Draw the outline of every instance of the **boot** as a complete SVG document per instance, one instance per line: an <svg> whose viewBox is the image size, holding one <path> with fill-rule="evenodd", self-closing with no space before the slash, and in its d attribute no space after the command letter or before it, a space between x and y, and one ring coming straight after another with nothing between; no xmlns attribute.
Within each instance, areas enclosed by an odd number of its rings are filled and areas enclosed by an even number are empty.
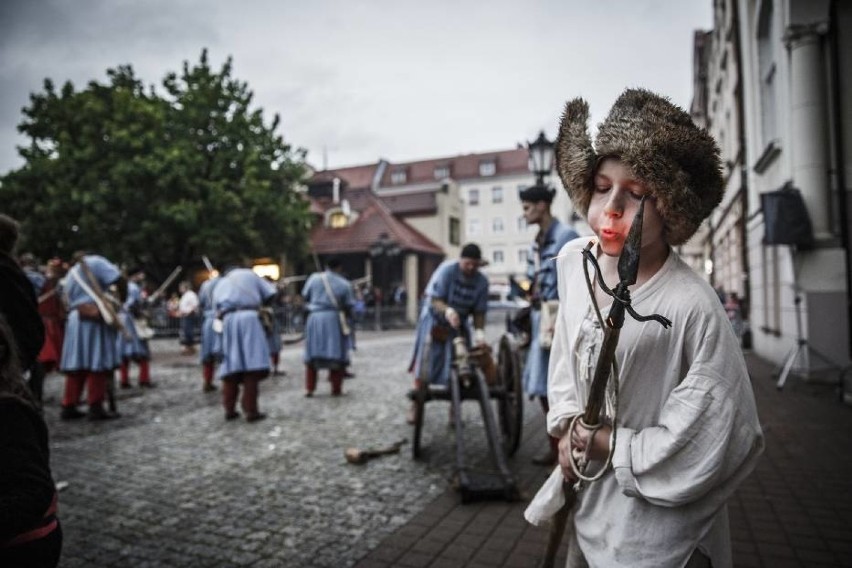
<svg viewBox="0 0 852 568"><path fill-rule="evenodd" d="M305 378L306 397L312 397L315 390L316 390L317 378L317 372L316 368L311 365L306 365Z"/></svg>
<svg viewBox="0 0 852 568"><path fill-rule="evenodd" d="M89 407L88 418L91 421L98 421L109 420L113 419L118 418L118 414L112 413L106 411L101 404L97 404Z"/></svg>
<svg viewBox="0 0 852 568"><path fill-rule="evenodd" d="M61 412L60 416L61 420L73 420L82 418L87 415L82 412L74 406L62 406Z"/></svg>

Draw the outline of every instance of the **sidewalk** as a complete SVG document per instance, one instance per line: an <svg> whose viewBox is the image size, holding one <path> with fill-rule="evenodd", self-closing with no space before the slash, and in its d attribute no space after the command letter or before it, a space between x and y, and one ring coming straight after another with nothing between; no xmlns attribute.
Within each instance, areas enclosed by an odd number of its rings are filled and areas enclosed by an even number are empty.
<svg viewBox="0 0 852 568"><path fill-rule="evenodd" d="M772 366L755 356L746 355L766 440L766 450L755 470L729 503L734 562L736 567L782 567L852 566L852 409L840 403L833 387L809 384L792 377L783 392L776 391ZM516 503L494 502L462 505L459 496L450 488L355 565L361 568L408 567L535 567L546 547L547 529L530 526L522 517L526 503L545 479L550 470L530 464L530 458L544 448L544 422L540 412L528 404L522 447L510 463L522 489L523 500ZM564 565L564 546L556 565Z"/></svg>

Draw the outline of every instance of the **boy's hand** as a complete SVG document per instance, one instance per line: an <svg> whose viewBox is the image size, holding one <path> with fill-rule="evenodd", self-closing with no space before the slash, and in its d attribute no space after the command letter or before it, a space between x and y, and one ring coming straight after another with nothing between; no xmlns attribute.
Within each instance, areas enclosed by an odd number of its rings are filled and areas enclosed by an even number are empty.
<svg viewBox="0 0 852 568"><path fill-rule="evenodd" d="M609 442L612 429L611 425L604 425L597 430L591 430L583 427L579 420L577 421L574 429L570 434L570 441L572 449L576 450L579 455L584 454L591 441L591 447L588 455L590 460L594 460L598 461L606 459L609 452Z"/></svg>
<svg viewBox="0 0 852 568"><path fill-rule="evenodd" d="M571 445L571 438L570 434L567 434L561 438L558 445L558 460L562 473L563 477L566 482L573 483L578 479L572 470L569 459L569 454L572 450Z"/></svg>

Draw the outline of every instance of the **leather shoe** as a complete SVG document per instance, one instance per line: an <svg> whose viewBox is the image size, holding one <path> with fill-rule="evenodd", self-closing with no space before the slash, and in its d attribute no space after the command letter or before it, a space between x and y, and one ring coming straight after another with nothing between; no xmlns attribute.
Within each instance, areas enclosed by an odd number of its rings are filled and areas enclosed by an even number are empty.
<svg viewBox="0 0 852 568"><path fill-rule="evenodd" d="M558 460L558 458L556 454L550 450L549 450L539 455L532 458L532 463L536 465L547 466L552 466L556 464Z"/></svg>
<svg viewBox="0 0 852 568"><path fill-rule="evenodd" d="M121 389L129 389L131 388L131 384L129 382L127 383L120 383L120 385L119 385Z"/></svg>
<svg viewBox="0 0 852 568"><path fill-rule="evenodd" d="M218 388L213 384L204 384L203 387L203 392L207 393L211 392L215 392Z"/></svg>
<svg viewBox="0 0 852 568"><path fill-rule="evenodd" d="M257 413L255 414L246 416L246 421L250 423L251 423L263 420L267 418L267 415L264 413Z"/></svg>
<svg viewBox="0 0 852 568"><path fill-rule="evenodd" d="M140 383L139 384L140 388L146 388L150 389L152 388L156 388L155 384L151 382L142 382Z"/></svg>
<svg viewBox="0 0 852 568"><path fill-rule="evenodd" d="M61 420L71 420L83 418L87 415L72 405L67 407L62 407L60 416Z"/></svg>
<svg viewBox="0 0 852 568"><path fill-rule="evenodd" d="M240 414L239 412L235 411L231 412L227 412L225 415L225 420L227 421L231 421L236 419L239 418Z"/></svg>

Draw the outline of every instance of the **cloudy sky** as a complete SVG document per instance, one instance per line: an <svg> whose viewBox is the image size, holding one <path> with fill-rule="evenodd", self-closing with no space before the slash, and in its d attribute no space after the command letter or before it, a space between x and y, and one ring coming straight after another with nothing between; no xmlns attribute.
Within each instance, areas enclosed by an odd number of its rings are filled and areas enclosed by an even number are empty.
<svg viewBox="0 0 852 568"><path fill-rule="evenodd" d="M233 55L235 77L247 81L269 120L275 112L281 116L280 132L288 143L308 150L308 161L316 167L336 167L373 162L379 158L402 161L511 148L534 137L541 128L552 138L565 100L580 95L590 101L593 123L601 120L618 94L627 86L643 86L667 95L687 109L692 97L692 40L694 30L712 27L712 0L30 0L0 1L0 175L22 164L14 146L27 143L16 131L31 92L40 91L47 76L58 85L70 80L79 89L91 80L105 82L107 68L130 63L143 82L159 86L165 73L180 70L184 61L196 62L205 46L215 68Z"/></svg>

